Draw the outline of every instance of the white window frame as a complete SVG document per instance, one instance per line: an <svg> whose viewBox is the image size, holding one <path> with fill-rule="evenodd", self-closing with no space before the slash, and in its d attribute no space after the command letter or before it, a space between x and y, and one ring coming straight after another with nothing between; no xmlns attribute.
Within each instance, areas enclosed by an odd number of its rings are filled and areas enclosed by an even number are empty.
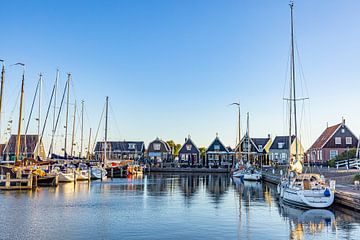
<svg viewBox="0 0 360 240"><path fill-rule="evenodd" d="M153 147L155 151L160 151L161 147L161 144L159 143L155 143L154 142Z"/></svg>
<svg viewBox="0 0 360 240"><path fill-rule="evenodd" d="M352 143L352 137L346 137L346 143L347 145L351 145Z"/></svg>
<svg viewBox="0 0 360 240"><path fill-rule="evenodd" d="M331 159L336 158L334 157L338 156L338 150L330 150L329 157Z"/></svg>
<svg viewBox="0 0 360 240"><path fill-rule="evenodd" d="M335 145L341 145L341 137L335 137Z"/></svg>

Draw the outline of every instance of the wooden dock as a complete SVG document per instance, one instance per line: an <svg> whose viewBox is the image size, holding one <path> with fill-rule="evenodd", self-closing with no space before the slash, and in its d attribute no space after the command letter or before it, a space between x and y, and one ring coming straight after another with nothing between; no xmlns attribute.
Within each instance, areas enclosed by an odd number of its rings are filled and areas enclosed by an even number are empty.
<svg viewBox="0 0 360 240"><path fill-rule="evenodd" d="M33 187L33 176L34 175L30 174L25 178L17 177L19 178L12 178L10 177L10 173L7 173L5 179L1 179L0 182L0 190L31 190Z"/></svg>

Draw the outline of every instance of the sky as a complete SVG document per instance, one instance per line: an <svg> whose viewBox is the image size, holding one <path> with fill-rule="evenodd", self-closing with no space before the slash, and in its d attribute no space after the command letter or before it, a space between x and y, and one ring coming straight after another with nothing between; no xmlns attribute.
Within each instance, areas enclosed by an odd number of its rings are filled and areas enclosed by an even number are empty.
<svg viewBox="0 0 360 240"><path fill-rule="evenodd" d="M12 132L16 133L18 113L18 96L20 89L22 68L10 65L19 62L25 63L25 123L28 117L39 73L43 73L42 110L41 122L44 120L57 68L60 72L58 103L63 90L67 73L72 73L70 115L73 116L75 99L79 110L81 100L85 101L84 141L86 146L90 126L93 132L93 142L107 95L110 100L109 123L109 140L141 140L147 144L156 137L181 143L189 134L197 146L209 146L217 133L224 144L234 146L236 141L237 121L236 108L228 105L233 102L241 101L241 127L243 135L246 127L246 112L250 114L250 136L257 137L287 135L286 107L283 98L287 96L286 85L289 80L290 19L289 0L270 1L266 0L141 0L101 1L36 1L3 0L0 9L0 58L5 60L6 72L4 102L1 121L1 140L6 141L6 126L9 119L13 119ZM356 135L360 134L359 90L360 26L360 2L356 0L341 0L325 1L297 0L295 4L295 34L297 50L298 96L310 97L308 101L299 103L300 134L304 145L308 147L328 125L339 123L343 116L350 128ZM57 135L57 148L61 148L63 141L64 112L62 112ZM44 138L47 149L51 133L52 118L50 116ZM80 139L80 121L76 121L76 140L78 148ZM29 133L37 133L34 115L31 120ZM103 121L98 131L97 140L104 139ZM76 119L81 118L78 111Z"/></svg>

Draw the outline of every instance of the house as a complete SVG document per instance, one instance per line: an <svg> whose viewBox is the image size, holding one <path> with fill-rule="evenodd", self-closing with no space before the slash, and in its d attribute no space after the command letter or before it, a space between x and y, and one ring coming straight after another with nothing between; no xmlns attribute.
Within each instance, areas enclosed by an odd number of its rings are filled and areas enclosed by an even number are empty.
<svg viewBox="0 0 360 240"><path fill-rule="evenodd" d="M145 145L143 141L108 141L107 144L107 159L110 160L139 160L143 159L145 151ZM100 160L104 158L105 141L100 141L98 142L97 142L95 147L94 154L95 159Z"/></svg>
<svg viewBox="0 0 360 240"><path fill-rule="evenodd" d="M272 144L272 140L269 134L268 137L264 138L250 138L250 152L248 149L248 139L247 135L245 135L235 149L235 152L239 152L242 154L242 159L247 159L247 154L250 153L250 159L254 161L254 162L258 162L264 164L268 164L268 156L270 148ZM240 147L240 151L239 150Z"/></svg>
<svg viewBox="0 0 360 240"><path fill-rule="evenodd" d="M276 136L271 145L269 152L269 158L270 162L282 164L287 164L289 161L290 157L295 157L296 153L296 145L297 143L298 153L299 158L302 162L304 159L304 149L300 141L298 139L296 142L296 138L293 134L293 136L291 136L291 141L290 152L291 156L289 156L289 136Z"/></svg>
<svg viewBox="0 0 360 240"><path fill-rule="evenodd" d="M202 165L202 162L200 156L200 151L192 141L190 136L187 137L189 138L185 138L185 142L182 146L179 151L179 163L182 165L194 166L195 165Z"/></svg>
<svg viewBox="0 0 360 240"><path fill-rule="evenodd" d="M229 160L231 154L228 149L220 140L218 136L218 134L216 137L207 149L206 152L206 165L210 167L220 167L218 166L226 167L232 164L232 159Z"/></svg>
<svg viewBox="0 0 360 240"><path fill-rule="evenodd" d="M148 147L147 152L148 157L152 164L153 163L160 163L172 161L173 157L172 152L172 150L168 144L168 143L158 138L155 139L155 140L150 143Z"/></svg>
<svg viewBox="0 0 360 240"><path fill-rule="evenodd" d="M345 124L345 118L341 123L326 128L322 133L312 145L307 152L307 158L310 162L319 164L323 164L340 154L352 148L357 148L358 144L358 139Z"/></svg>
<svg viewBox="0 0 360 240"><path fill-rule="evenodd" d="M20 135L20 146L19 159L30 158L35 159L40 156L40 159L45 159L46 155L43 143L38 144L39 142L39 136L37 135ZM11 135L11 136L2 153L3 157L2 159L5 161L11 161L15 160L16 149L17 141L17 135Z"/></svg>

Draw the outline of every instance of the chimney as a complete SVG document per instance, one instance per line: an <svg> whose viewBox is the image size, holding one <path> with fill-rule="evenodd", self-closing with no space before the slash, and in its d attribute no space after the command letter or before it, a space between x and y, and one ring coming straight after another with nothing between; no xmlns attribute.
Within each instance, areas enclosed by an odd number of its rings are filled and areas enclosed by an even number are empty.
<svg viewBox="0 0 360 240"><path fill-rule="evenodd" d="M268 134L268 138L271 138L271 134Z"/></svg>
<svg viewBox="0 0 360 240"><path fill-rule="evenodd" d="M342 125L345 125L345 119L346 118L342 117Z"/></svg>

